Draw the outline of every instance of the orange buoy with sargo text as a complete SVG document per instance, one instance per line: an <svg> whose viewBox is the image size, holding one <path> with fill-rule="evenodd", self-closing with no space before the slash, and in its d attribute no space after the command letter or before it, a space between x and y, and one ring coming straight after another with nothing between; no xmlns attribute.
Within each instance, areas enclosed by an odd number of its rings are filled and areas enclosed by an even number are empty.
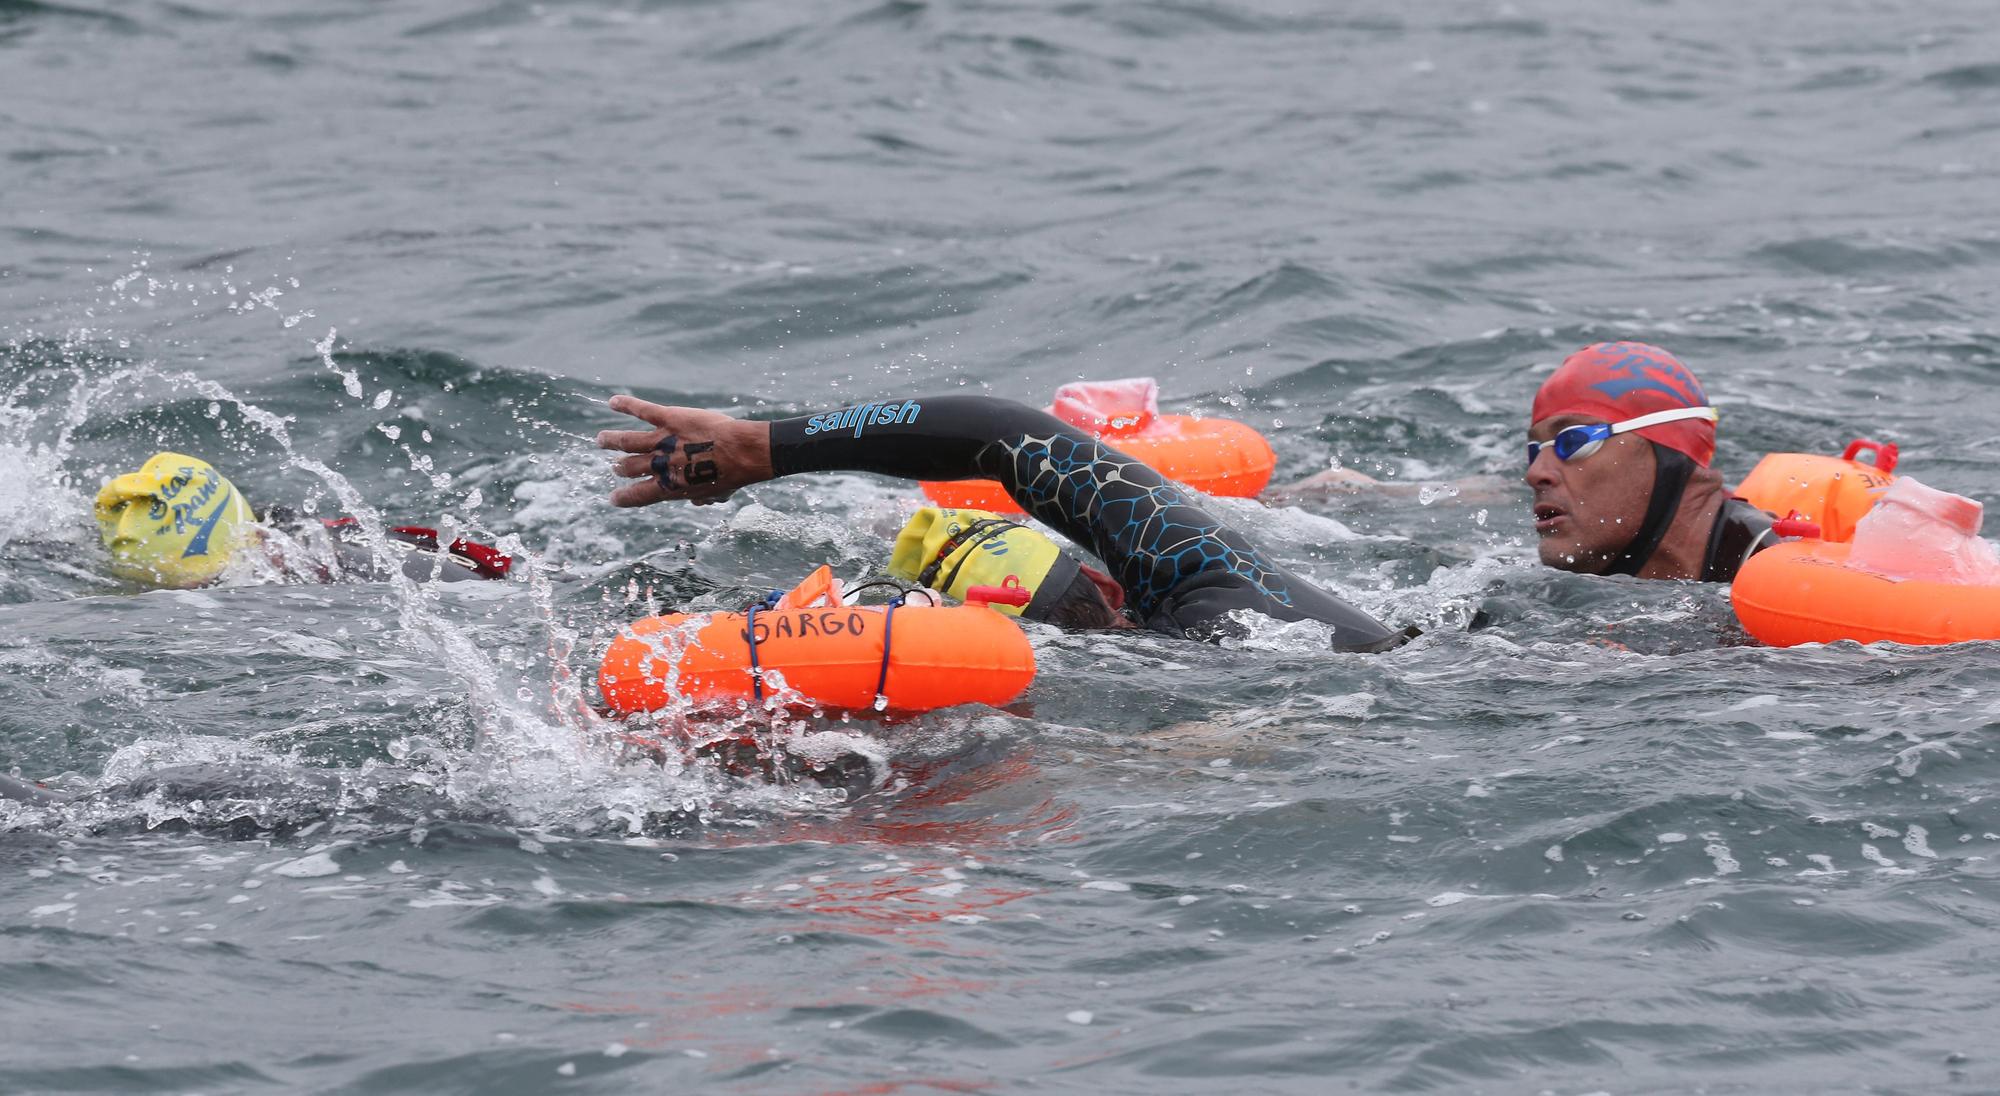
<svg viewBox="0 0 2000 1096"><path fill-rule="evenodd" d="M921 712L968 703L1005 704L1019 697L1033 681L1036 661L1026 635L1013 620L986 606L989 601L1025 600L1021 587L974 587L965 605L897 604L866 606L843 604L826 566L791 593L744 612L661 615L637 620L613 640L600 666L599 687L607 708L620 713L655 711L681 699L698 708L733 702L757 702L778 694L775 681L782 679L785 697L830 708Z"/></svg>

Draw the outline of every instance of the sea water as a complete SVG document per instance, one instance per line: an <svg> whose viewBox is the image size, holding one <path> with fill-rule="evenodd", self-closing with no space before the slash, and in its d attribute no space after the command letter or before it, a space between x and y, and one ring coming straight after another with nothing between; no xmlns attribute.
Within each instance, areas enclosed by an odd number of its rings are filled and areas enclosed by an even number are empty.
<svg viewBox="0 0 2000 1096"><path fill-rule="evenodd" d="M0 1090L12 1092L891 1091L1989 1092L1995 1087L1999 658L1991 648L1749 647L1719 587L1566 576L1537 566L1521 467L1526 407L1541 373L1586 342L1641 338L1683 355L1722 410L1718 467L1738 477L1765 451L1837 452L1855 434L1895 441L1925 484L1995 501L2000 36L1984 3L1324 5L1271 2L452 2L296 5L0 1L0 768L87 797L77 807L0 806ZM623 620L673 608L734 608L827 562L848 579L879 569L914 490L861 475L774 483L712 508L609 509L606 460L588 444L616 391L767 417L960 390L1041 402L1066 381L1156 376L1164 411L1237 417L1271 437L1284 483L1340 466L1409 487L1214 507L1287 564L1423 639L1385 656L1332 656L1312 627L1267 628L1226 646L1032 629L1042 674L1021 705L894 720L748 712L754 764L638 752L591 707L594 659ZM97 484L162 448L210 459L256 504L442 526L517 553L513 582L138 591L109 578L89 515Z"/></svg>

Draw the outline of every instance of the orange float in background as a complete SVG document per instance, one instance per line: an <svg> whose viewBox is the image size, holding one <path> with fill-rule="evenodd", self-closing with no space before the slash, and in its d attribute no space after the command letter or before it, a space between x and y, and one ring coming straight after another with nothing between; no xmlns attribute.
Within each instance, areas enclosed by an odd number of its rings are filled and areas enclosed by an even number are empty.
<svg viewBox="0 0 2000 1096"><path fill-rule="evenodd" d="M1050 412L1101 439L1107 446L1203 493L1229 497L1254 497L1268 485L1276 466L1276 454L1266 439L1252 427L1233 420L1158 413L1156 382L1147 377L1122 380L1065 385L1058 390ZM986 480L923 482L922 491L935 505L1018 515L1022 510L997 482Z"/></svg>
<svg viewBox="0 0 2000 1096"><path fill-rule="evenodd" d="M1035 658L1027 637L1013 620L981 604L946 606L907 604L895 607L840 605L837 589L828 594L828 570L823 568L774 608L747 613L670 614L638 620L615 637L600 666L599 688L607 708L625 714L661 709L678 700L700 707L753 699L778 692L769 672L781 675L787 693L814 705L853 710L876 710L880 693L887 711L921 712L968 703L1005 704L1022 695L1035 678ZM979 586L968 594L976 602L983 591L998 601L1011 592Z"/></svg>
<svg viewBox="0 0 2000 1096"><path fill-rule="evenodd" d="M1849 444L1841 457L1794 453L1767 454L1735 490L1735 495L1781 518L1794 516L1817 525L1824 540L1845 543L1853 538L1854 528L1893 483L1898 454L1897 446L1858 438ZM1865 451L1872 451L1874 464L1865 464L1855 459Z"/></svg>
<svg viewBox="0 0 2000 1096"><path fill-rule="evenodd" d="M1891 579L1846 566L1852 545L1821 540L1803 540L1779 544L1753 555L1744 564L1731 586L1732 607L1747 632L1761 643L1779 647L1846 640L1931 645L2000 638L2000 586Z"/></svg>

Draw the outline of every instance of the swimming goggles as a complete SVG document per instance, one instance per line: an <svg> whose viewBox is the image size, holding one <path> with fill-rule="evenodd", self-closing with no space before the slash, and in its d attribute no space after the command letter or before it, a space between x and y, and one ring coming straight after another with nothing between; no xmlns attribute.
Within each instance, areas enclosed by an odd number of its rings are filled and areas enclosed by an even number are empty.
<svg viewBox="0 0 2000 1096"><path fill-rule="evenodd" d="M1564 462L1583 459L1597 452L1607 440L1616 435L1678 421L1697 419L1717 421L1718 413L1714 407L1703 406L1663 410L1612 424L1584 424L1568 427L1556 433L1549 443L1527 442L1528 463L1531 468L1545 445L1552 446L1557 457Z"/></svg>

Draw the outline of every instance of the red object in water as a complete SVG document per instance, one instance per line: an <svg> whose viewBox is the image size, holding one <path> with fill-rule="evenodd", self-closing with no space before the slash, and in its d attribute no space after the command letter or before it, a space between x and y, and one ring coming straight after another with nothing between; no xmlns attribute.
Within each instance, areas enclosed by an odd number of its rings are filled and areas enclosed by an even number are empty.
<svg viewBox="0 0 2000 1096"><path fill-rule="evenodd" d="M511 557L490 546L458 538L449 545L449 552L470 560L479 574L487 578L505 578L511 567ZM435 528L407 525L392 527L387 531L393 534L401 534L426 543L434 550L439 539ZM340 519L346 523L355 520L351 518Z"/></svg>

